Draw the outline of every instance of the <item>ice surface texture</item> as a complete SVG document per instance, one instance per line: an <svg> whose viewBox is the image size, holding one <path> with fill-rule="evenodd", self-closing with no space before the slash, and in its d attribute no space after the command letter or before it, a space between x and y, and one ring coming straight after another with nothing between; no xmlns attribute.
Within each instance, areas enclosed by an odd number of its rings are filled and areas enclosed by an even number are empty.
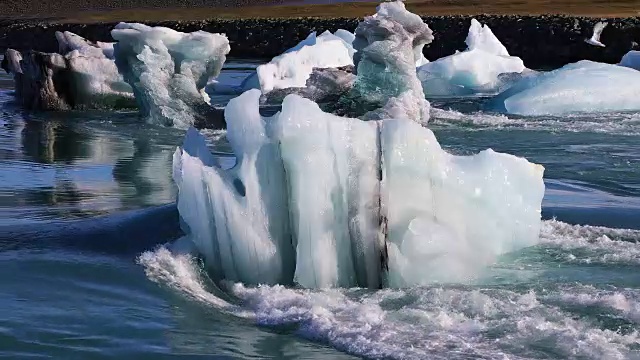
<svg viewBox="0 0 640 360"><path fill-rule="evenodd" d="M203 89L209 80L218 75L230 50L229 42L225 35L198 31L191 33L183 33L164 27L151 27L140 24L119 23L111 32L113 38L119 42L113 47L117 67L134 91L141 113L148 121L160 124L186 127L214 115L211 108L205 100Z"/></svg>
<svg viewBox="0 0 640 360"><path fill-rule="evenodd" d="M417 77L415 65L422 55L422 48L433 40L432 32L419 16L408 12L401 1L380 4L375 15L366 17L356 28L353 45L356 51L354 56L357 78L350 94L344 101L353 103L355 113L364 112L363 119L380 119L392 117L408 118L425 124L429 117L429 103L425 99L421 84Z"/></svg>
<svg viewBox="0 0 640 360"><path fill-rule="evenodd" d="M640 71L640 51L629 51L628 53L624 55L619 64L621 66L632 68Z"/></svg>
<svg viewBox="0 0 640 360"><path fill-rule="evenodd" d="M477 20L472 19L468 35L466 39L467 50L434 61L418 68L418 75L422 83L424 91L427 96L456 96L495 92L505 84L499 76L503 74L520 73L526 69L521 58L510 56L507 50L495 36L489 27L481 25Z"/></svg>
<svg viewBox="0 0 640 360"><path fill-rule="evenodd" d="M315 102L291 94L284 99L282 111L271 118L262 118L258 112L260 91L252 90L231 101L227 109L228 137L238 160L235 167L227 171L220 169L195 130L189 130L184 145L174 154L174 178L179 187L178 206L186 232L204 256L207 266L216 277L249 283L295 283L308 288L361 286L365 287L404 286L442 281L462 281L471 278L498 255L538 242L541 202L544 191L543 168L520 158L487 150L473 156L454 156L442 150L432 132L409 119L365 121L323 113Z"/></svg>
<svg viewBox="0 0 640 360"><path fill-rule="evenodd" d="M492 107L496 110L512 114L527 115L559 115L571 113L629 111L640 110L640 72L631 68L609 64L593 62L584 60L576 63L566 65L560 69L523 78L511 87L496 97L492 102Z"/></svg>

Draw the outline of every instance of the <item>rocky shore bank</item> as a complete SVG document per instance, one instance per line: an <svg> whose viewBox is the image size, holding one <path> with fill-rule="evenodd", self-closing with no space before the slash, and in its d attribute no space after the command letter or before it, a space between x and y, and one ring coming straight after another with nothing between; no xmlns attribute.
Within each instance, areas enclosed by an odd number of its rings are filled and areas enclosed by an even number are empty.
<svg viewBox="0 0 640 360"><path fill-rule="evenodd" d="M564 16L508 16L480 15L474 17L481 22L488 24L512 55L522 58L529 68L550 68L585 59L616 64L627 51L640 48L640 17L607 19L608 25L603 32L601 39L606 49L585 44L584 39L590 37L594 26L600 19ZM334 30L341 28L353 31L359 20L354 18L321 19L317 18L298 18L294 19L256 19L146 22L150 25L169 27L183 32L202 31L226 33L231 43L231 56L242 58L272 58L306 37L312 31ZM58 46L54 35L56 31L70 31L89 39L101 41L112 41L110 33L115 23L82 24L62 24L20 21L0 21L0 48L29 49L50 52L57 51ZM427 58L433 60L464 49L471 16L423 16L424 21L434 30L435 40L424 51Z"/></svg>

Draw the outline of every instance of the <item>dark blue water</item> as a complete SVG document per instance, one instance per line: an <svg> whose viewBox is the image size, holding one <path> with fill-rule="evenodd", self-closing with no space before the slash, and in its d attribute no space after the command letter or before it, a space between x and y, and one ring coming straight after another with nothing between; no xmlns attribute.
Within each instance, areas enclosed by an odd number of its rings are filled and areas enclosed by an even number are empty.
<svg viewBox="0 0 640 360"><path fill-rule="evenodd" d="M235 284L213 284L201 270L197 260L167 251L179 236L175 207L176 189L171 179L171 157L185 132L141 123L134 112L25 113L14 105L8 78L2 78L0 93L0 310L0 357L81 359L238 358L346 358L360 356L390 358L544 358L615 359L640 358L640 114L614 114L553 118L519 118L479 112L483 100L434 100L431 127L444 147L457 154L469 154L488 148L521 156L545 166L546 192L543 207L544 221L540 245L505 256L474 284L371 291L358 289L304 290L270 286L253 288ZM230 149L223 132L206 131L212 149L227 157ZM240 79L250 71L252 64L231 62L223 76ZM212 99L222 105L228 98Z"/></svg>

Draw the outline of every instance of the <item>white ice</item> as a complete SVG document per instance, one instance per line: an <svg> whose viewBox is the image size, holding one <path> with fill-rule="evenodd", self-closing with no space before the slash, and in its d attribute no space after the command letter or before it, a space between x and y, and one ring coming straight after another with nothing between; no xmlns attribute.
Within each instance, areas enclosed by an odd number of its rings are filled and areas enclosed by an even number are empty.
<svg viewBox="0 0 640 360"><path fill-rule="evenodd" d="M251 283L286 283L292 281L307 288L402 286L469 279L495 260L498 255L537 243L540 224L540 209L544 188L542 180L543 168L520 158L487 150L475 156L455 156L443 151L431 131L408 119L368 121L340 117L322 112L316 103L296 95L289 95L284 99L282 112L271 118L263 118L258 114L259 90L252 90L233 100L227 108L228 137L239 162L231 171L222 171L195 130L189 130L183 150L177 150L174 159L174 176L179 189L178 206L186 231L204 255L207 265L217 277Z"/></svg>
<svg viewBox="0 0 640 360"><path fill-rule="evenodd" d="M640 51L629 51L628 53L624 55L619 64L621 66L632 68L640 71Z"/></svg>
<svg viewBox="0 0 640 360"><path fill-rule="evenodd" d="M333 34L327 31L318 36L313 32L304 40L284 53L272 59L269 63L258 66L257 71L258 80L262 92L266 93L274 89L281 89L295 87L305 87L306 83L314 68L332 68L353 65L353 58L354 50L351 44L352 39L347 31L343 30Z"/></svg>
<svg viewBox="0 0 640 360"><path fill-rule="evenodd" d="M640 72L626 67L583 60L576 63L569 64L557 70L528 77L522 79L494 99L494 109L511 114L528 115L561 115L570 113L595 112L632 111L640 110Z"/></svg>
<svg viewBox="0 0 640 360"><path fill-rule="evenodd" d="M56 36L59 46L59 53L65 56L71 75L70 83L73 87L72 91L76 105L114 107L120 107L135 104L132 89L119 73L114 61L113 52L113 43L97 42L93 43L71 32L56 32Z"/></svg>
<svg viewBox="0 0 640 360"><path fill-rule="evenodd" d="M503 84L500 74L521 73L526 69L522 60L514 56L510 56L506 48L495 36L487 25L481 25L477 20L472 19L468 35L466 39L467 50L433 61L418 68L418 75L422 83L425 94L431 96L469 95L479 93L496 92Z"/></svg>
<svg viewBox="0 0 640 360"><path fill-rule="evenodd" d="M114 48L116 64L126 80L133 88L142 114L149 121L161 124L185 127L193 124L198 118L207 116L208 105L205 100L203 89L209 80L218 75L230 49L229 42L225 35L198 31L191 33L183 33L164 27L151 27L140 24L119 23L111 32L113 38L118 42Z"/></svg>

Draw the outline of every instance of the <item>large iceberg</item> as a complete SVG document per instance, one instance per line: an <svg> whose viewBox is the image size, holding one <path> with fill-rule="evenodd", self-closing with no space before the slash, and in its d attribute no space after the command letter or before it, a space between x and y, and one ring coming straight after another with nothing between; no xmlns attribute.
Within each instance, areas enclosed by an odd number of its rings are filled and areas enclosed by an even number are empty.
<svg viewBox="0 0 640 360"><path fill-rule="evenodd" d="M426 64L418 68L418 75L422 83L424 91L427 96L435 96L468 95L480 93L494 93L506 86L508 81L512 80L512 76L500 76L504 74L519 74L526 70L523 62L519 57L510 56L506 48L495 36L489 27L481 24L473 18L466 40L467 50L457 53Z"/></svg>
<svg viewBox="0 0 640 360"><path fill-rule="evenodd" d="M487 150L473 156L453 156L442 149L431 131L408 119L365 121L323 113L315 102L291 94L284 99L281 112L270 118L262 118L258 112L260 91L252 90L231 101L226 111L229 140L237 157L235 168L222 170L207 149L203 138L194 129L188 132L184 145L174 154L174 177L179 189L178 206L185 231L204 257L206 265L215 278L252 283L294 283L309 288L345 286L379 287L384 286L404 286L442 281L458 281L470 278L499 255L537 242L540 227L541 203L544 191L543 168L520 158Z"/></svg>
<svg viewBox="0 0 640 360"><path fill-rule="evenodd" d="M528 115L561 115L571 113L594 112L629 111L640 111L640 71L621 66L584 60L579 62L566 65L559 69L553 71L532 76L525 77L492 100L490 106L494 110L511 114Z"/></svg>
<svg viewBox="0 0 640 360"><path fill-rule="evenodd" d="M623 56L619 64L621 66L632 68L640 71L640 51L634 51L632 50Z"/></svg>
<svg viewBox="0 0 640 360"><path fill-rule="evenodd" d="M44 110L66 110L74 108L112 108L135 107L132 89L118 72L113 59L113 43L94 43L70 32L56 32L60 53L44 53L29 51L23 53L10 49L5 54L3 68L13 75L17 96L26 108Z"/></svg>
<svg viewBox="0 0 640 360"><path fill-rule="evenodd" d="M220 114L207 103L208 98L203 90L208 81L219 74L230 50L229 41L225 35L198 31L191 33L183 33L164 27L151 27L141 24L120 23L111 32L112 37L118 42L114 47L114 54L119 71L132 87L142 115L149 121L165 125L183 127L203 122L209 122Z"/></svg>
<svg viewBox="0 0 640 360"><path fill-rule="evenodd" d="M421 84L416 74L415 64L421 59L423 46L433 40L432 31L419 16L406 10L404 3L398 1L379 4L376 15L366 17L356 28L353 44L356 51L354 58L357 78L350 93L342 99L340 106L351 108L347 113L359 115L363 113L362 118L372 120L394 117L408 118L424 124L429 120L429 104L424 95Z"/></svg>

